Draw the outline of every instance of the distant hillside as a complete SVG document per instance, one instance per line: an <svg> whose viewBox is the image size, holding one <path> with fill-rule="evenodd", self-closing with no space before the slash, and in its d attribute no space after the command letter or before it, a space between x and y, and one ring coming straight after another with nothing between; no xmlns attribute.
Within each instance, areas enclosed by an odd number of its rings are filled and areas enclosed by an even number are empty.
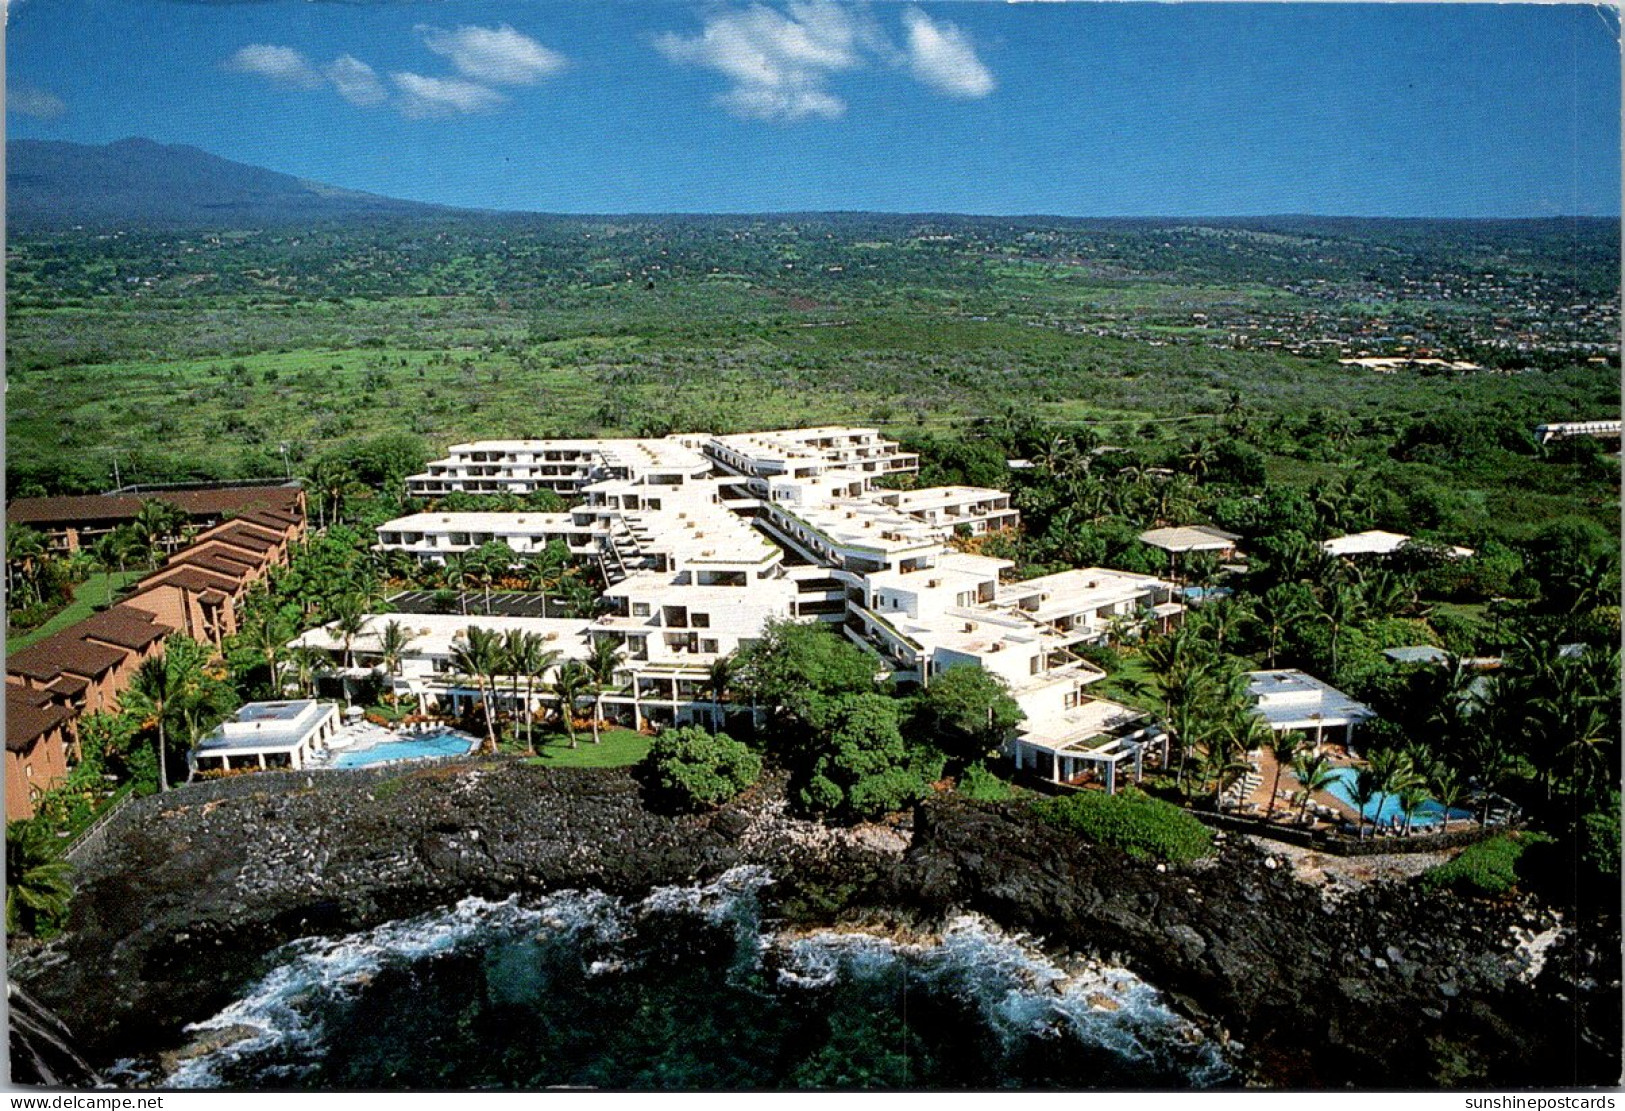
<svg viewBox="0 0 1625 1111"><path fill-rule="evenodd" d="M364 218L396 218L451 212L456 210L351 191L220 158L196 148L134 137L102 146L53 141L15 140L7 142L6 197L8 225L18 230L81 224L91 226L190 226L245 227Z"/></svg>

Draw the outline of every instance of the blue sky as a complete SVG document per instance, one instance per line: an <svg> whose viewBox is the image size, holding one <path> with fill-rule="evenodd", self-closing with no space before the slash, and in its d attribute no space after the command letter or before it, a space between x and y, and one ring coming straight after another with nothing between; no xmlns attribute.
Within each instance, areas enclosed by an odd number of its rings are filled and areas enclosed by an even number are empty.
<svg viewBox="0 0 1625 1111"><path fill-rule="evenodd" d="M8 136L98 143L142 135L344 187L461 206L565 212L864 210L1083 215L1233 215L1279 213L1472 216L1617 215L1620 209L1620 67L1616 19L1589 6L1041 3L879 3L608 0L383 3L24 0L12 3L7 38Z"/></svg>

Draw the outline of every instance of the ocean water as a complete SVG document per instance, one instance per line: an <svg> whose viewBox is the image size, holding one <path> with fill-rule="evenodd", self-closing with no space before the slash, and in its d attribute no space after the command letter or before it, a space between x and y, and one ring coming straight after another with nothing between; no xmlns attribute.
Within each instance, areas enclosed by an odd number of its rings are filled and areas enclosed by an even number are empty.
<svg viewBox="0 0 1625 1111"><path fill-rule="evenodd" d="M340 938L302 939L272 953L262 974L234 1004L190 1029L197 1041L166 1076L151 1063L123 1062L122 1080L178 1088L325 1089L517 1089L587 1087L640 1090L829 1088L1183 1088L1223 1086L1234 1078L1218 1050L1163 1004L1155 990L1120 968L1051 955L977 917L959 918L933 936L902 939L836 931L780 933L763 926L757 894L770 877L759 869L735 869L712 884L658 889L643 900L620 900L598 892L563 892L532 901L467 899L451 908Z"/></svg>

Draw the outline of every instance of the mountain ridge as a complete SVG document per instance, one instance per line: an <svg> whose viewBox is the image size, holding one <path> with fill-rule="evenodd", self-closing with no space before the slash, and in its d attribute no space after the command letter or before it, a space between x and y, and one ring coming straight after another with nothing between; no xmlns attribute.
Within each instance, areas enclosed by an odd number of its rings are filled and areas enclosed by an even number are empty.
<svg viewBox="0 0 1625 1111"><path fill-rule="evenodd" d="M7 223L18 230L85 225L103 227L243 226L292 224L363 218L380 219L467 213L474 211L392 198L339 187L220 157L187 144L165 144L145 137L130 137L99 146L56 140L13 139L6 143Z"/></svg>

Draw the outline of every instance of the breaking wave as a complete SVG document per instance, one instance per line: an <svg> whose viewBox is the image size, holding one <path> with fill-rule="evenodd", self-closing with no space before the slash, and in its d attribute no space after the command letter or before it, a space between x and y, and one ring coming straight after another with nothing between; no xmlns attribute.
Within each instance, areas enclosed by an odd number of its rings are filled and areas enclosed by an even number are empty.
<svg viewBox="0 0 1625 1111"><path fill-rule="evenodd" d="M164 1062L123 1062L124 1080L178 1088L529 1088L576 1086L634 1089L907 1088L1184 1088L1223 1085L1234 1078L1218 1050L1163 1002L1156 990L1125 970L1080 958L1051 956L1030 940L972 916L952 920L937 934L901 937L835 930L775 933L762 923L757 893L772 878L761 868L739 868L703 885L658 888L642 900L624 900L594 891L563 891L539 899L463 900L453 907L338 938L308 938L284 946L268 957L267 970L235 1003L189 1029L193 1043Z"/></svg>

